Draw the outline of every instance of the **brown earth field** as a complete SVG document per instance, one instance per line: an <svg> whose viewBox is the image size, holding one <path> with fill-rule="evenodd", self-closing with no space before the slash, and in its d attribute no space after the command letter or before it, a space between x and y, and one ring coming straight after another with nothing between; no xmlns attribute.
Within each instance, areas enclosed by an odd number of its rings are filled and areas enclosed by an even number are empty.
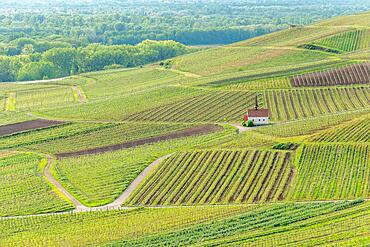
<svg viewBox="0 0 370 247"><path fill-rule="evenodd" d="M65 124L65 122L61 121L52 120L40 119L36 119L38 120L33 120L12 124L11 124L0 126L0 136L12 135L13 134L32 130L45 128L58 125Z"/></svg>
<svg viewBox="0 0 370 247"><path fill-rule="evenodd" d="M124 149L157 142L162 141L192 136L206 134L223 130L221 126L210 124L207 125L203 125L181 130L166 134L158 136L141 139L122 143L101 147L78 151L73 152L61 153L56 154L57 158L72 157L91 154L95 154Z"/></svg>

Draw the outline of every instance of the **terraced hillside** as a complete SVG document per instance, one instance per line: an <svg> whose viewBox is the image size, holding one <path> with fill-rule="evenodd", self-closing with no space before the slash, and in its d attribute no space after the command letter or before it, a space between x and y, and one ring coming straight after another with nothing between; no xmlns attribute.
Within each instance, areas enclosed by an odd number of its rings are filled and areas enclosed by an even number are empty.
<svg viewBox="0 0 370 247"><path fill-rule="evenodd" d="M205 49L156 64L135 68L111 70L77 75L55 81L19 84L0 83L0 246L178 246L191 245L214 246L369 246L370 152L370 85L369 12L361 14L335 18L308 26L299 26L225 46ZM255 127L241 127L244 115L254 104L257 95L259 107L269 109L270 125Z"/></svg>

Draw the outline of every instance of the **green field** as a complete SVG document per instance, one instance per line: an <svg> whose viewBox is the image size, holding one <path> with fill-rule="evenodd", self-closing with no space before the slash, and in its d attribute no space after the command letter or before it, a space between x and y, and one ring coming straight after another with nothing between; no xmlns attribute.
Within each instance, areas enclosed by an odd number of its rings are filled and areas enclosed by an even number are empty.
<svg viewBox="0 0 370 247"><path fill-rule="evenodd" d="M56 193L42 176L42 166L46 165L47 160L41 156L29 153L22 153L18 154L10 153L0 153L0 173L1 177L0 186L0 193L1 197L0 206L0 216L17 215L22 215L42 213L63 211L72 209L73 207Z"/></svg>
<svg viewBox="0 0 370 247"><path fill-rule="evenodd" d="M364 115L369 113L369 109L362 110L356 110L354 111L337 113L320 116L313 117L301 120L295 120L283 123L272 125L262 127L256 130L256 132L268 135L279 137L284 137L301 136L311 134L322 131L325 133L325 130L332 128L334 132L338 131L337 126L344 123L345 124L350 121L358 118Z"/></svg>
<svg viewBox="0 0 370 247"><path fill-rule="evenodd" d="M113 121L122 121L131 115L144 110L148 109L149 105L151 107L167 104L171 102L190 97L199 94L201 90L187 87L165 86L164 87L154 88L145 91L124 95L95 100L90 100L89 97L87 103L71 106L62 106L52 109L43 110L35 109L35 113L46 117L62 119L81 120Z"/></svg>
<svg viewBox="0 0 370 247"><path fill-rule="evenodd" d="M111 71L95 73L91 73L81 76L81 80L85 83L81 85L86 95L90 100L99 99L117 96L121 96L125 94L131 94L135 92L143 92L160 87L169 83L168 82L180 81L185 77L170 71L148 68L144 68L142 69L136 69Z"/></svg>
<svg viewBox="0 0 370 247"><path fill-rule="evenodd" d="M147 121L170 122L222 122L235 121L241 118L248 107L252 107L255 101L256 94L249 92L227 91L211 91L205 93L202 95L179 101L135 114L126 119L130 121Z"/></svg>
<svg viewBox="0 0 370 247"><path fill-rule="evenodd" d="M288 66L303 63L310 63L327 59L329 55L321 52L319 52L293 48L289 49L276 48L236 47L221 47L223 48L210 49L207 51L193 54L174 59L174 68L179 70L197 74L204 76L248 70L265 69L269 67Z"/></svg>

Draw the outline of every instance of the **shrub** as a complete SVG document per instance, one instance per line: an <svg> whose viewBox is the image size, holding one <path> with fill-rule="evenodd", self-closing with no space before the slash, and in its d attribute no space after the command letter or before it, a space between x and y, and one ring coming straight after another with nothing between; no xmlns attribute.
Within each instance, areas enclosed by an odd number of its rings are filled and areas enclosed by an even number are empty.
<svg viewBox="0 0 370 247"><path fill-rule="evenodd" d="M279 143L273 146L273 149L286 150L291 150L295 149L298 145L296 143L288 142L286 143Z"/></svg>

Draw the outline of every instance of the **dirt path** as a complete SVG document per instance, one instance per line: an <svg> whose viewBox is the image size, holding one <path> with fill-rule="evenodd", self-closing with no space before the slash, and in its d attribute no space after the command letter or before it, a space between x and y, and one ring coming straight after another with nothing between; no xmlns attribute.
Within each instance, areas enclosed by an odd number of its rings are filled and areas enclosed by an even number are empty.
<svg viewBox="0 0 370 247"><path fill-rule="evenodd" d="M146 138L112 145L73 152L61 153L56 154L57 158L70 157L74 157L83 155L94 154L102 153L112 151L128 148L134 147L146 144L155 143L161 141L169 140L197 135L206 134L222 130L222 127L212 124L197 126L190 128L182 130L172 132L164 135Z"/></svg>
<svg viewBox="0 0 370 247"><path fill-rule="evenodd" d="M38 129L45 128L58 125L64 124L66 122L53 120L39 119L35 119L37 120L33 120L17 123L0 126L0 136L10 135L12 134Z"/></svg>
<svg viewBox="0 0 370 247"><path fill-rule="evenodd" d="M47 180L54 186L55 186L58 191L70 201L73 203L76 208L73 212L84 212L104 210L127 209L131 209L131 207L123 207L121 206L125 201L138 186L153 169L162 161L173 154L169 154L159 158L153 162L143 170L127 188L118 198L109 204L97 207L89 207L85 206L66 190L53 176L50 170L53 160L51 157L48 157L48 161L47 165L44 170L44 174Z"/></svg>
<svg viewBox="0 0 370 247"><path fill-rule="evenodd" d="M17 84L28 84L41 83L54 82L63 80L67 78L68 78L72 77L70 76L66 77L52 79L42 80L26 81L18 81L8 82L4 82L2 83Z"/></svg>
<svg viewBox="0 0 370 247"><path fill-rule="evenodd" d="M201 75L189 72L178 70L174 68L169 69L161 68L157 68L157 70L161 70L166 71L166 70L171 71L175 73L183 75L190 78L198 78L202 77Z"/></svg>
<svg viewBox="0 0 370 247"><path fill-rule="evenodd" d="M228 124L230 125L237 128L238 129L238 133L243 133L241 132L249 131L253 129L252 127L244 127L238 124Z"/></svg>
<svg viewBox="0 0 370 247"><path fill-rule="evenodd" d="M5 98L5 103L4 107L5 111L15 111L16 107L16 93L14 92L10 93L8 93L6 99Z"/></svg>
<svg viewBox="0 0 370 247"><path fill-rule="evenodd" d="M44 170L44 175L48 181L49 182L54 186L55 186L58 191L59 189L59 192L75 205L76 209L76 210L87 211L88 208L81 203L66 190L53 176L50 170L53 160L51 157L48 157L48 162Z"/></svg>
<svg viewBox="0 0 370 247"><path fill-rule="evenodd" d="M107 207L109 208L111 207L116 208L121 206L128 198L131 194L152 170L161 162L165 159L171 156L173 154L169 154L159 158L153 162L143 170L127 188L115 201L103 207Z"/></svg>
<svg viewBox="0 0 370 247"><path fill-rule="evenodd" d="M74 86L73 85L72 90L74 90L77 95L78 99L80 103L84 103L86 102L86 98L82 91L81 90L78 86Z"/></svg>

